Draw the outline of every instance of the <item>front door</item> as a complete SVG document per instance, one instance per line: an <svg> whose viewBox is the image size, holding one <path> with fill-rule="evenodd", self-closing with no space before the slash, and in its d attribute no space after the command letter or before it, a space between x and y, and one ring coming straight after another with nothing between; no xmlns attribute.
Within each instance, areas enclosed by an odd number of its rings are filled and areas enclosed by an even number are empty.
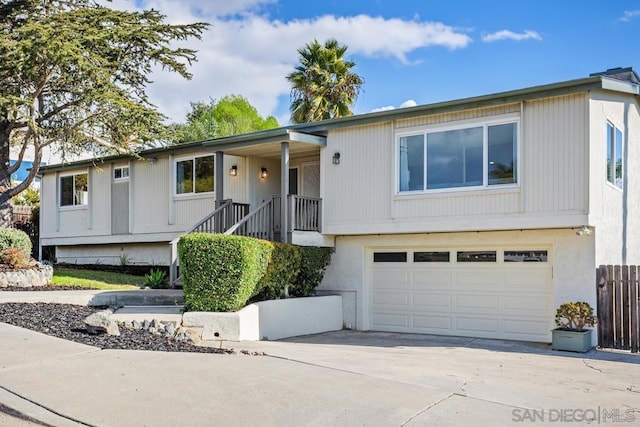
<svg viewBox="0 0 640 427"><path fill-rule="evenodd" d="M129 166L117 166L112 169L113 172L112 179L111 204L112 234L125 234L129 233Z"/></svg>

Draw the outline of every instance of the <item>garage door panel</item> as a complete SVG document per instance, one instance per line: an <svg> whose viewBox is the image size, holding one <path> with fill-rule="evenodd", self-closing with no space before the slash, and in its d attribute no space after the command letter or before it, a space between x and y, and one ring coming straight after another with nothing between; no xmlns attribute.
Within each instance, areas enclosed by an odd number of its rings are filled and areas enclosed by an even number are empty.
<svg viewBox="0 0 640 427"><path fill-rule="evenodd" d="M478 332L493 334L497 334L500 321L496 318L470 317L459 317L455 319L455 329L460 333L468 333L472 334Z"/></svg>
<svg viewBox="0 0 640 427"><path fill-rule="evenodd" d="M489 295L485 294L459 294L454 296L454 310L463 313L493 313L497 311L499 306L499 296L492 294Z"/></svg>
<svg viewBox="0 0 640 427"><path fill-rule="evenodd" d="M421 289L432 290L449 290L453 287L454 274L451 270L441 270L436 268L432 268L427 271L419 270L413 272L413 284Z"/></svg>
<svg viewBox="0 0 640 427"><path fill-rule="evenodd" d="M373 295L373 304L382 308L385 306L410 307L411 295L409 292L390 292L376 291Z"/></svg>
<svg viewBox="0 0 640 427"><path fill-rule="evenodd" d="M409 325L409 315L397 314L391 314L379 313L373 315L373 325L387 328L390 327L400 327L407 328Z"/></svg>
<svg viewBox="0 0 640 427"><path fill-rule="evenodd" d="M374 269L372 276L372 284L374 289L378 288L399 287L409 285L409 281L410 273L404 269L393 268L395 269Z"/></svg>
<svg viewBox="0 0 640 427"><path fill-rule="evenodd" d="M526 315L544 316L548 313L552 307L552 295L544 295L526 294L524 295L505 295L502 297L504 313L507 314L518 314L527 313Z"/></svg>
<svg viewBox="0 0 640 427"><path fill-rule="evenodd" d="M502 286L502 290L507 291L539 291L550 281L551 277L550 271L547 269L532 269L513 269L503 272Z"/></svg>
<svg viewBox="0 0 640 427"><path fill-rule="evenodd" d="M413 293L413 306L418 310L442 311L449 312L452 306L452 297L450 294L434 293Z"/></svg>
<svg viewBox="0 0 640 427"><path fill-rule="evenodd" d="M494 271L487 271L487 269L467 269L463 267L460 267L461 269L457 271L454 287L457 290L475 290L479 289L488 290L498 290L500 287L500 278L498 273Z"/></svg>
<svg viewBox="0 0 640 427"><path fill-rule="evenodd" d="M414 315L412 318L413 322L412 326L415 328L422 329L426 333L440 333L450 331L452 328L452 321L451 317L445 316L434 316Z"/></svg>
<svg viewBox="0 0 640 427"><path fill-rule="evenodd" d="M426 333L487 338L498 338L550 342L553 325L553 283L551 262L541 263L502 263L499 255L496 263L483 263L454 262L448 263L408 262L402 265L395 263L372 263L369 268L371 329L389 331ZM409 261L414 249L407 249ZM496 252L500 254L502 249L496 247ZM455 252L459 248L450 248Z"/></svg>
<svg viewBox="0 0 640 427"><path fill-rule="evenodd" d="M504 322L504 332L508 334L527 335L542 337L543 338L547 336L549 332L553 327L549 322L540 320L528 319L506 319Z"/></svg>

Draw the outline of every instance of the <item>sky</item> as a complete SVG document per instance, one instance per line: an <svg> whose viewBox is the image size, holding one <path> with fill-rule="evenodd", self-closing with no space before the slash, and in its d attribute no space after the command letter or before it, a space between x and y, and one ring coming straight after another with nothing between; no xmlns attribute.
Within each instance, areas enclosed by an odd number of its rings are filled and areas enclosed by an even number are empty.
<svg viewBox="0 0 640 427"><path fill-rule="evenodd" d="M199 41L194 39L182 44L198 51L198 61L191 66L192 80L186 81L176 74L155 71L148 92L151 100L171 122L183 122L192 102L216 99L229 94L243 95L263 116L274 115L283 126L289 123L290 87L285 77L292 71L298 60L297 50L315 39L322 42L331 37L348 46L347 58L357 63L354 71L364 78L365 84L352 111L357 114L489 94L586 77L591 73L617 67L640 66L638 59L640 52L636 41L640 39L640 2L616 0L606 2L597 0L565 1L429 0L113 0L109 6L131 10L155 9L164 14L168 23L206 22L212 24Z"/></svg>

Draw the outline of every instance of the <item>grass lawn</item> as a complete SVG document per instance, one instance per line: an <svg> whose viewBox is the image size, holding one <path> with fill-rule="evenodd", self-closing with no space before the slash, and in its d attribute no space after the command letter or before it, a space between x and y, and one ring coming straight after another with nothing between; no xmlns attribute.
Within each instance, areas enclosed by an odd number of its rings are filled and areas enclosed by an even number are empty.
<svg viewBox="0 0 640 427"><path fill-rule="evenodd" d="M65 268L59 268L55 267L51 286L74 286L106 290L138 289L142 287L145 277L112 272Z"/></svg>

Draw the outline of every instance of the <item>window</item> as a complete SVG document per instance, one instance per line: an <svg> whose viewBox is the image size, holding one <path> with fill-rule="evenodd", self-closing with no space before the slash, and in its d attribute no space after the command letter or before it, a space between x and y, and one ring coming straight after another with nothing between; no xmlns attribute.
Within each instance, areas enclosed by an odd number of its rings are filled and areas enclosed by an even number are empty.
<svg viewBox="0 0 640 427"><path fill-rule="evenodd" d="M176 162L176 194L201 193L214 192L214 172L215 156L203 156L184 160L180 160Z"/></svg>
<svg viewBox="0 0 640 427"><path fill-rule="evenodd" d="M86 173L79 174L60 177L60 206L78 206L87 205L88 201L88 174Z"/></svg>
<svg viewBox="0 0 640 427"><path fill-rule="evenodd" d="M399 192L410 192L469 187L484 187L517 183L517 122L488 125L442 131L429 131L419 134L399 137Z"/></svg>
<svg viewBox="0 0 640 427"><path fill-rule="evenodd" d="M440 252L413 252L413 262L450 262L450 253L447 251L442 251Z"/></svg>
<svg viewBox="0 0 640 427"><path fill-rule="evenodd" d="M129 168L128 166L124 166L122 167L118 167L114 168L114 180L124 180L128 178L129 176Z"/></svg>
<svg viewBox="0 0 640 427"><path fill-rule="evenodd" d="M372 260L376 263L385 262L407 262L407 252L375 252Z"/></svg>
<svg viewBox="0 0 640 427"><path fill-rule="evenodd" d="M457 251L457 262L496 262L496 251Z"/></svg>
<svg viewBox="0 0 640 427"><path fill-rule="evenodd" d="M623 188L623 135L621 130L620 130L610 123L607 123L606 127L607 139L607 163L606 168L608 181L617 187L621 189Z"/></svg>
<svg viewBox="0 0 640 427"><path fill-rule="evenodd" d="M515 250L511 251L504 251L504 262L547 262L548 254L547 250Z"/></svg>

